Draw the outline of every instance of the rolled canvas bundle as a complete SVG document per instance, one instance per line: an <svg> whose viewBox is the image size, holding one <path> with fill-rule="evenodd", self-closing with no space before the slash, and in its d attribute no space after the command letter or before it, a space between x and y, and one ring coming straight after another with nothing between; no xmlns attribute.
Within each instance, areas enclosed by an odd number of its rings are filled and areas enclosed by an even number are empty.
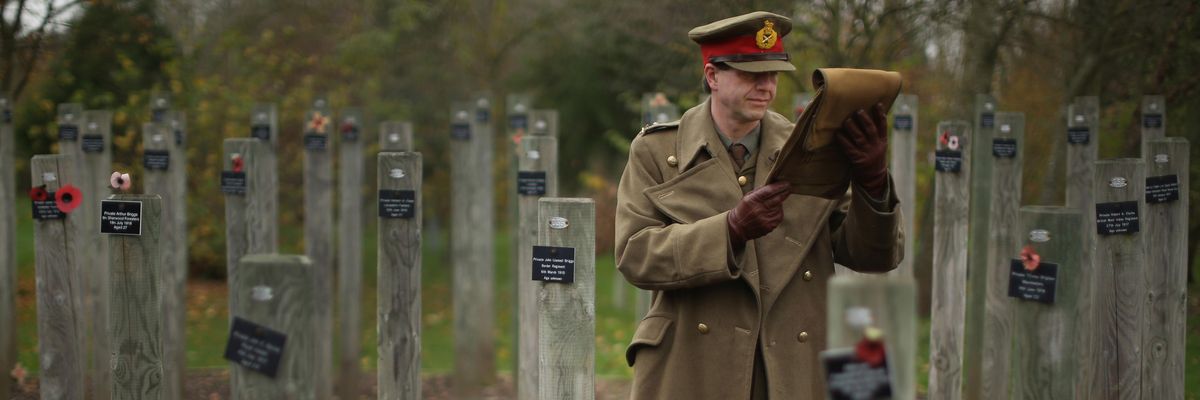
<svg viewBox="0 0 1200 400"><path fill-rule="evenodd" d="M834 140L844 120L858 110L869 110L877 103L882 103L886 111L890 109L902 86L901 74L893 71L837 68L824 68L814 71L812 79L816 94L799 119L768 176L768 182L783 180L790 182L792 194L816 196L826 198L837 198L846 193L850 180L850 164Z"/></svg>

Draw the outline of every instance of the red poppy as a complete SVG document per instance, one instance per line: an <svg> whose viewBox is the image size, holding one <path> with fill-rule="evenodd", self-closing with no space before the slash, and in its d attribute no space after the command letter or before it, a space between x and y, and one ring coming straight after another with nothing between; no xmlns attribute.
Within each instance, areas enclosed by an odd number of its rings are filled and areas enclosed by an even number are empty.
<svg viewBox="0 0 1200 400"><path fill-rule="evenodd" d="M948 145L950 134L949 136L949 131L946 131L942 133L942 134L939 138L939 142L944 145Z"/></svg>
<svg viewBox="0 0 1200 400"><path fill-rule="evenodd" d="M76 209L82 202L83 196L77 187L68 184L60 188L55 194L56 205L59 210L64 213L70 213Z"/></svg>
<svg viewBox="0 0 1200 400"><path fill-rule="evenodd" d="M512 140L514 143L514 145L520 145L521 141L523 137L523 129L518 129L517 133L516 133L512 136Z"/></svg>
<svg viewBox="0 0 1200 400"><path fill-rule="evenodd" d="M872 367L877 367L883 364L886 358L886 354L883 341L881 340L874 340L864 337L855 345L855 353L858 360L866 363Z"/></svg>
<svg viewBox="0 0 1200 400"><path fill-rule="evenodd" d="M1040 255L1036 253L1032 245L1025 245L1021 252L1020 257L1024 267L1028 271L1034 271L1039 267L1040 261Z"/></svg>
<svg viewBox="0 0 1200 400"><path fill-rule="evenodd" d="M234 155L231 157L232 167L233 172L243 172L244 162L242 157L239 153L239 155Z"/></svg>
<svg viewBox="0 0 1200 400"><path fill-rule="evenodd" d="M48 194L43 185L38 187L34 187L30 189L29 194L30 198L34 201L44 201L48 199Z"/></svg>
<svg viewBox="0 0 1200 400"><path fill-rule="evenodd" d="M320 133L324 132L325 127L328 123L328 118L319 112L314 112L309 124L309 131Z"/></svg>

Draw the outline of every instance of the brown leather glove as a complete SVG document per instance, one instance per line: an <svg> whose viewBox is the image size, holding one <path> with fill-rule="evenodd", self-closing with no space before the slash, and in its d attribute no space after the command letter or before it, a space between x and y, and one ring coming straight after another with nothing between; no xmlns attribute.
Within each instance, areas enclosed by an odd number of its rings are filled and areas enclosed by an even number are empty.
<svg viewBox="0 0 1200 400"><path fill-rule="evenodd" d="M837 139L852 166L851 171L852 180L867 191L874 199L879 199L883 196L888 183L887 162L886 158L888 129L886 122L886 112L881 104L876 104L869 112L860 110L848 117L843 123Z"/></svg>
<svg viewBox="0 0 1200 400"><path fill-rule="evenodd" d="M748 241L761 237L771 232L781 223L783 215L782 204L789 194L790 184L785 181L779 181L756 189L745 195L740 201L727 215L727 220L730 240L733 245L740 248Z"/></svg>

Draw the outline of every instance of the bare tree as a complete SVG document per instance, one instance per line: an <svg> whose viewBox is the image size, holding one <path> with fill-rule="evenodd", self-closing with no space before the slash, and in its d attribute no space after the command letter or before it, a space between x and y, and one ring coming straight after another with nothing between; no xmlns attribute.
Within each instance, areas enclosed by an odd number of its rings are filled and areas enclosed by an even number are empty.
<svg viewBox="0 0 1200 400"><path fill-rule="evenodd" d="M9 98L15 102L21 95L28 84L30 76L44 56L44 50L47 44L47 38L54 33L53 29L60 19L81 4L81 0L60 1L50 0L33 2L25 0L10 1L0 0L0 87Z"/></svg>

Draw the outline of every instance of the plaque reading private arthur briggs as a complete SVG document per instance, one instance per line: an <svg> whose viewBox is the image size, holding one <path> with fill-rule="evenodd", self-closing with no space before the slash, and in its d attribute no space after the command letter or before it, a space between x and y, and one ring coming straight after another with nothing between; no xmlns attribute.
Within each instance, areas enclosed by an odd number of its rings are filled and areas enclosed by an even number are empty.
<svg viewBox="0 0 1200 400"><path fill-rule="evenodd" d="M102 200L101 204L100 227L100 233L105 234L130 235L141 236L142 214L142 202L138 201Z"/></svg>

